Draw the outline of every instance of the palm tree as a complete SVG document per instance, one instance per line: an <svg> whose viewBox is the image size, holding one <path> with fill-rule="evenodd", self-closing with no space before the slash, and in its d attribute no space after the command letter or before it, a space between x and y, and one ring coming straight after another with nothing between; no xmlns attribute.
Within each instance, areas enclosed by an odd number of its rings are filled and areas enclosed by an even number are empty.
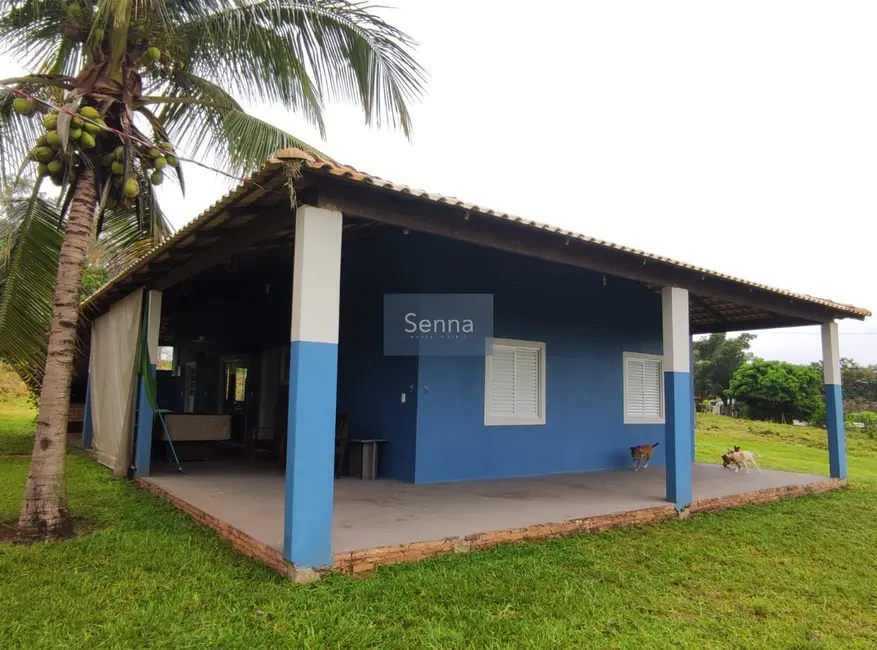
<svg viewBox="0 0 877 650"><path fill-rule="evenodd" d="M45 367L42 374L36 436L18 531L23 540L64 536L71 532L63 470L65 439L81 279L90 239L109 228L113 237L165 237L167 230L153 190L167 175L183 187L181 161L206 161L236 177L244 176L281 147L310 148L289 134L247 114L234 95L246 101L270 101L299 112L323 133L322 109L325 100L349 100L361 105L367 123L410 131L408 104L421 94L425 75L410 53L415 43L363 4L344 0L73 0L0 0L0 45L35 73L0 82L0 170L6 183L13 165L29 161L36 165L35 196L46 177L59 187L60 215L65 225L58 256ZM47 224L54 217L37 198L27 204L33 223ZM17 320L25 328L27 315Z"/></svg>

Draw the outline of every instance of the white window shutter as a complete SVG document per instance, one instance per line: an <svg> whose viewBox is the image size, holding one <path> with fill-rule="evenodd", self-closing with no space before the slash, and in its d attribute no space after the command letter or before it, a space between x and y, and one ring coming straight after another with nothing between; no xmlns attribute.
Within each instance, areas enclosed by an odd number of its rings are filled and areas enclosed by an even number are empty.
<svg viewBox="0 0 877 650"><path fill-rule="evenodd" d="M490 378L489 395L490 417L514 417L515 413L515 348L502 345L494 345L490 362Z"/></svg>
<svg viewBox="0 0 877 650"><path fill-rule="evenodd" d="M539 416L539 350L535 348L526 348L520 347L515 349L514 367L515 371L515 416L525 418L535 418Z"/></svg>
<svg viewBox="0 0 877 650"><path fill-rule="evenodd" d="M492 353L487 359L487 374L485 424L544 424L544 344L521 341L504 340L492 344Z"/></svg>
<svg viewBox="0 0 877 650"><path fill-rule="evenodd" d="M662 413L661 396L661 365L660 361L652 359L644 359L644 366L643 389L643 417L650 418L660 418Z"/></svg>
<svg viewBox="0 0 877 650"><path fill-rule="evenodd" d="M662 363L660 358L634 355L625 355L625 419L632 422L645 420L650 421L660 421L663 417L663 378Z"/></svg>
<svg viewBox="0 0 877 650"><path fill-rule="evenodd" d="M632 357L627 359L627 409L628 417L635 418L644 418L645 410L644 381L645 369L644 359L639 358L634 358Z"/></svg>

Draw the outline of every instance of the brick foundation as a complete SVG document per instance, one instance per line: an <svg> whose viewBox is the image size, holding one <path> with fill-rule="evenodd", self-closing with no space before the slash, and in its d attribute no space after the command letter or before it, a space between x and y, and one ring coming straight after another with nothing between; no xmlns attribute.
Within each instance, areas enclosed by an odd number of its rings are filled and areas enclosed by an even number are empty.
<svg viewBox="0 0 877 650"><path fill-rule="evenodd" d="M461 553L488 548L505 543L552 538L574 534L598 532L617 528L647 524L677 518L687 518L693 514L773 502L813 493L821 493L844 486L846 480L829 479L817 483L769 489L715 498L694 501L688 509L678 513L671 504L649 508L552 523L541 524L508 530L479 533L461 537L454 537L334 554L334 569L348 574L360 574L371 571L378 566L418 561L425 558L452 553ZM285 561L281 553L143 479L137 479L138 483L153 493L167 500L199 522L211 528L224 537L241 553L270 567L282 575L301 582L308 581L318 575L311 571L306 576Z"/></svg>
<svg viewBox="0 0 877 650"><path fill-rule="evenodd" d="M823 493L846 485L846 480L832 478L816 483L776 488L745 493L710 499L695 500L686 511L693 514L703 512L774 502L807 494Z"/></svg>
<svg viewBox="0 0 877 650"><path fill-rule="evenodd" d="M296 578L293 574L294 569L286 562L281 553L237 529L227 523L212 516L191 504L176 497L167 491L139 477L137 483L154 494L168 501L200 523L212 529L222 537L229 541L233 547L244 555L264 564L286 577Z"/></svg>
<svg viewBox="0 0 877 650"><path fill-rule="evenodd" d="M697 513L774 502L811 493L821 493L844 486L846 481L835 479L828 479L818 483L770 489L696 501L685 511L678 513L673 505L668 505L553 523L542 524L509 530L480 533L466 536L334 554L335 569L346 573L357 574L373 570L376 566L417 561L427 557L451 553L463 553L473 550L485 549L499 544L529 540L536 540L582 533L590 533L631 526L642 525L677 518L685 518Z"/></svg>

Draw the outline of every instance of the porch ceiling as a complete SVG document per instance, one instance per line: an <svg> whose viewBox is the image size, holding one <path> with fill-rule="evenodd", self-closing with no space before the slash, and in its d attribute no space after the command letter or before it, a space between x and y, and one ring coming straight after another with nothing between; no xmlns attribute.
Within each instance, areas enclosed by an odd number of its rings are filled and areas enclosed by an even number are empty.
<svg viewBox="0 0 877 650"><path fill-rule="evenodd" d="M290 247L295 234L284 165L291 163L301 170L295 185L297 202L337 210L345 214L345 237L379 226L405 228L635 280L658 291L664 286L678 286L689 290L692 333L737 331L816 324L842 318L864 319L872 314L865 309L763 285L474 205L454 199L397 185L295 149L281 151L246 182L241 184L167 241L125 269L82 305L86 316L96 316L139 285L164 290L196 274L229 260L269 254L278 248Z"/></svg>

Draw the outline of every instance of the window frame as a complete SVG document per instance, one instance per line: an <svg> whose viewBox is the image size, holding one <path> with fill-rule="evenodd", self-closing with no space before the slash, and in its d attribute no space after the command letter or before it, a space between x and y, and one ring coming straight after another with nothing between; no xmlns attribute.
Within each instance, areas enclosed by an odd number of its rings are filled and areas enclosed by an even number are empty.
<svg viewBox="0 0 877 650"><path fill-rule="evenodd" d="M537 395L537 403L538 415L534 417L524 417L490 416L490 390L492 374L491 365L492 354L485 354L485 379L483 405L485 426L532 426L545 425L547 405L546 398L546 346L545 342L514 339L494 338L489 341L489 345L499 345L511 347L536 349L538 354Z"/></svg>
<svg viewBox="0 0 877 650"><path fill-rule="evenodd" d="M625 351L623 354L623 420L624 424L665 424L666 418L665 410L664 361L663 355L658 355L643 353ZM629 415L628 400L628 359L641 359L657 361L659 365L659 407L660 415L657 417L635 417Z"/></svg>

